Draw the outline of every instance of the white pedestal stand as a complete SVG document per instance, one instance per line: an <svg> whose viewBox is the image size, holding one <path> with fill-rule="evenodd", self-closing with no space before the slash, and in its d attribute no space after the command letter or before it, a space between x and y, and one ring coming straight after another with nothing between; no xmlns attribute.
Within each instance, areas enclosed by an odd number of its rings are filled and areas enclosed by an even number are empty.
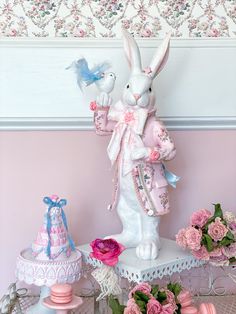
<svg viewBox="0 0 236 314"><path fill-rule="evenodd" d="M28 284L33 284L41 287L40 299L37 304L28 309L27 314L55 314L56 311L48 308L43 305L43 299L50 295L50 288L53 284L60 283L69 283L71 284L79 280L81 275L81 254L77 249L67 260L61 261L39 261L34 258L31 253L31 249L23 250L17 259L16 276L20 281L23 281Z"/></svg>
<svg viewBox="0 0 236 314"><path fill-rule="evenodd" d="M116 272L120 277L128 279L129 282L139 283L142 282L151 282L155 279L161 279L165 276L170 276L175 273L179 273L185 270L189 270L194 267L198 267L203 265L203 262L194 258L191 254L186 251L184 251L172 240L161 238L161 249L158 258L155 260L142 260L138 259L135 252L135 248L125 250L119 257L119 261L115 268ZM103 264L99 261L90 257L91 247L87 244L78 247L83 257L83 261L87 264L92 265L94 268L103 266L101 265Z"/></svg>

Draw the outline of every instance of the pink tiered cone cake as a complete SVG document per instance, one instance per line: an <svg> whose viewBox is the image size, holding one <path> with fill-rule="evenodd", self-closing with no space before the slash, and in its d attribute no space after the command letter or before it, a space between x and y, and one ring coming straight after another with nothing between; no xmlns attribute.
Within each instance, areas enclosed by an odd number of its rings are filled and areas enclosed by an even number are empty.
<svg viewBox="0 0 236 314"><path fill-rule="evenodd" d="M59 196L54 195L50 197L45 197L43 201L48 207L46 212L44 216L44 220L43 224L38 233L36 239L32 245L32 253L36 260L64 260L70 257L72 251L76 250L74 244L68 233L68 228L65 214L63 208L67 203L65 199L59 199Z"/></svg>

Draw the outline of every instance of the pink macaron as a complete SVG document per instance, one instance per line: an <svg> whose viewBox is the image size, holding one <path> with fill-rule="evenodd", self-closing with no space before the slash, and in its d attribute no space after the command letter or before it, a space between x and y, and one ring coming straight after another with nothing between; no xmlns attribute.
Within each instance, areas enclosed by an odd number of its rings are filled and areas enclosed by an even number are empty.
<svg viewBox="0 0 236 314"><path fill-rule="evenodd" d="M68 284L56 284L51 287L51 293L50 297L51 301L55 303L62 304L70 303L72 300L72 295L73 295L72 291L72 287Z"/></svg>
<svg viewBox="0 0 236 314"><path fill-rule="evenodd" d="M200 305L199 310L199 314L217 314L214 304L210 303L203 303L201 304Z"/></svg>
<svg viewBox="0 0 236 314"><path fill-rule="evenodd" d="M178 296L178 300L181 305L183 308L191 305L192 303L192 298L191 294L188 290L184 290L180 292Z"/></svg>
<svg viewBox="0 0 236 314"><path fill-rule="evenodd" d="M196 307L192 306L189 306L181 308L181 314L198 314L198 309Z"/></svg>

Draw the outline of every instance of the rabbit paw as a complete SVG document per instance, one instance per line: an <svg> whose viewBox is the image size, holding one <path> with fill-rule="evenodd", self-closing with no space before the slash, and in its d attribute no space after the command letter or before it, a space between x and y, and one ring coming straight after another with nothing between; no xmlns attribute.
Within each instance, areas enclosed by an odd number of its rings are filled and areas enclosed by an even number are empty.
<svg viewBox="0 0 236 314"><path fill-rule="evenodd" d="M153 260L157 258L158 257L159 249L160 248L159 245L158 241L152 240L144 240L137 246L136 250L136 254L139 259L148 260Z"/></svg>

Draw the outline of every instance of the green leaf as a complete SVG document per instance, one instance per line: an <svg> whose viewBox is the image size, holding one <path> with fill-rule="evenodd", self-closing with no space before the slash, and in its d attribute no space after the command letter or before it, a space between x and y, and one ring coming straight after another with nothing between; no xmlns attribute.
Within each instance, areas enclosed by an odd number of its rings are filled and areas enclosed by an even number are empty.
<svg viewBox="0 0 236 314"><path fill-rule="evenodd" d="M157 298L158 293L159 289L159 287L160 286L156 285L152 287L151 294L155 297L153 298Z"/></svg>
<svg viewBox="0 0 236 314"><path fill-rule="evenodd" d="M203 243L207 249L208 252L212 252L214 250L213 241L211 237L209 235L205 234L204 233L202 240Z"/></svg>
<svg viewBox="0 0 236 314"><path fill-rule="evenodd" d="M137 290L134 294L134 296L137 296L139 300L143 301L147 303L149 300L150 299L149 296L148 296L142 292Z"/></svg>
<svg viewBox="0 0 236 314"><path fill-rule="evenodd" d="M139 307L141 312L145 314L146 312L146 305L145 301L139 300L138 298L138 300L134 297L136 303Z"/></svg>
<svg viewBox="0 0 236 314"><path fill-rule="evenodd" d="M181 304L177 304L178 309L175 311L175 314L181 314Z"/></svg>
<svg viewBox="0 0 236 314"><path fill-rule="evenodd" d="M234 240L234 236L232 232L229 230L226 235L227 238L231 240Z"/></svg>
<svg viewBox="0 0 236 314"><path fill-rule="evenodd" d="M167 287L175 296L176 297L178 296L182 289L182 286L178 283L169 283L167 286Z"/></svg>
<svg viewBox="0 0 236 314"><path fill-rule="evenodd" d="M219 204L213 204L215 207L215 211L214 215L215 219L217 217L219 217L223 219L223 213L221 207L222 206L218 203Z"/></svg>
<svg viewBox="0 0 236 314"><path fill-rule="evenodd" d="M229 259L229 262L232 263L236 262L236 258L234 257L233 257Z"/></svg>
<svg viewBox="0 0 236 314"><path fill-rule="evenodd" d="M226 237L224 237L219 243L220 246L225 246L229 245L234 242L234 239L229 239Z"/></svg>
<svg viewBox="0 0 236 314"><path fill-rule="evenodd" d="M164 302L167 298L166 293L163 291L158 291L157 299L160 303Z"/></svg>
<svg viewBox="0 0 236 314"><path fill-rule="evenodd" d="M112 310L112 314L122 314L124 313L124 309L126 308L125 306L120 304L118 299L113 297L112 294L110 297L109 295L109 299L108 301L109 305Z"/></svg>

